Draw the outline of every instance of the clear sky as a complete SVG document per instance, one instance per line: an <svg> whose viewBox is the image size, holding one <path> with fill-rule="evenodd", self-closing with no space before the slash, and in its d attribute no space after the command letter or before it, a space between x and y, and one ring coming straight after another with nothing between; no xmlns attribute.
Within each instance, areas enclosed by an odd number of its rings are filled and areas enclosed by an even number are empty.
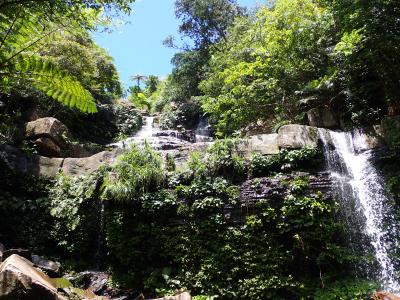
<svg viewBox="0 0 400 300"><path fill-rule="evenodd" d="M136 74L164 76L170 73L172 67L170 61L176 50L168 48L162 45L162 41L169 35L178 36L177 33L179 22L175 17L174 10L174 0L138 0L132 5L133 11L130 16L124 19L130 23L114 29L112 33L95 33L93 37L99 45L105 48L114 59L122 81L126 87L134 84L128 79L131 75ZM249 8L254 8L257 4L267 2L262 0L238 0L238 3Z"/></svg>

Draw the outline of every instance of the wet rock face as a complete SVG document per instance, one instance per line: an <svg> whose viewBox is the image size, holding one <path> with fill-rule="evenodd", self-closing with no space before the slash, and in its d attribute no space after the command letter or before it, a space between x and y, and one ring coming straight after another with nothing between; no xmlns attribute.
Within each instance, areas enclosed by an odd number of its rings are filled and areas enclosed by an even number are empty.
<svg viewBox="0 0 400 300"><path fill-rule="evenodd" d="M260 212L256 205L262 201L267 201L273 207L279 207L285 197L290 194L290 183L297 178L307 178L308 182L307 187L303 189L303 194L306 196L312 195L318 192L322 192L325 198L328 199L332 197L332 180L329 173L323 172L312 174L301 172L294 173L278 175L274 177L265 177L248 180L243 183L240 188L240 203L234 207L232 206L228 206L224 209L226 218L233 223L245 223L247 215L256 214Z"/></svg>
<svg viewBox="0 0 400 300"><path fill-rule="evenodd" d="M0 265L0 299L3 300L51 300L64 300L65 298L59 295L55 286L50 278L42 272L34 267L32 263L23 257L13 254Z"/></svg>

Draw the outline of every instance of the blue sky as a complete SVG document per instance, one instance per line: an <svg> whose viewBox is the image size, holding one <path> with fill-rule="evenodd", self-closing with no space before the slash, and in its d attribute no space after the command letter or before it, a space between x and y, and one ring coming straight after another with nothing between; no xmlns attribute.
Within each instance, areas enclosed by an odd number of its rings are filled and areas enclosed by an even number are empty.
<svg viewBox="0 0 400 300"><path fill-rule="evenodd" d="M130 23L114 29L112 33L95 33L93 37L99 45L105 48L114 59L122 81L126 87L133 84L128 78L134 74L155 75L163 77L171 72L171 66L170 61L176 50L168 48L162 45L162 41L169 35L177 36L179 21L175 19L174 10L174 4L175 0L138 0L132 5L133 13L124 19ZM265 3L265 0L238 0L238 4L252 8L260 3Z"/></svg>

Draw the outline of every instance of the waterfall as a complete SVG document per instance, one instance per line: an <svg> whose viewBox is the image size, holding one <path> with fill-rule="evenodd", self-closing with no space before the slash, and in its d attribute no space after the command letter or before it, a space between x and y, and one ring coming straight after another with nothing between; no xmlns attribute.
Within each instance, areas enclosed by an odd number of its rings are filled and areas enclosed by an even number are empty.
<svg viewBox="0 0 400 300"><path fill-rule="evenodd" d="M143 139L149 138L153 136L153 134L158 130L154 128L154 117L146 116L148 117L144 117L144 122L145 120L143 127L137 132L136 137Z"/></svg>
<svg viewBox="0 0 400 300"><path fill-rule="evenodd" d="M195 138L196 142L209 142L213 140L212 135L212 129L209 123L207 118L204 117L200 119L200 121L195 130Z"/></svg>
<svg viewBox="0 0 400 300"><path fill-rule="evenodd" d="M350 227L358 227L353 230L363 233L366 238L362 243L370 243L370 248L374 255L379 269L375 277L384 288L392 292L400 292L400 287L397 277L394 258L392 257L397 245L396 241L397 227L394 217L394 209L391 203L391 199L386 195L383 179L371 162L372 154L367 145L366 137L360 131L348 132L337 132L320 129L319 134L323 143L327 166L336 183L336 188L345 220ZM367 268L371 266L362 266Z"/></svg>

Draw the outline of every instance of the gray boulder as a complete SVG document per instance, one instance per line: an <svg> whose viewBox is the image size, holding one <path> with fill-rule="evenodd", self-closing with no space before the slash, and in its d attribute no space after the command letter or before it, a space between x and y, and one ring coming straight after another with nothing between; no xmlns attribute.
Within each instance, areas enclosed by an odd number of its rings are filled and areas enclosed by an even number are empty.
<svg viewBox="0 0 400 300"><path fill-rule="evenodd" d="M265 155L270 155L279 154L278 138L278 134L257 134L259 135L248 136L250 137L239 140L236 149L237 153L241 156L245 158L250 159L253 153L257 153Z"/></svg>
<svg viewBox="0 0 400 300"><path fill-rule="evenodd" d="M160 298L154 299L150 299L153 300L190 300L192 299L191 295L187 292L185 292L172 296L167 296Z"/></svg>
<svg viewBox="0 0 400 300"><path fill-rule="evenodd" d="M5 260L0 266L0 299L3 300L51 300L65 300L65 298L59 295L55 286L52 280L40 270L36 269L30 261L15 254Z"/></svg>
<svg viewBox="0 0 400 300"><path fill-rule="evenodd" d="M278 131L278 136L277 141L279 148L290 149L298 149L306 147L313 148L318 147L318 130L316 127L312 127L303 125L291 124L293 125L286 125L281 127Z"/></svg>
<svg viewBox="0 0 400 300"><path fill-rule="evenodd" d="M48 157L75 157L79 158L91 156L93 153L86 149L84 145L73 142L73 137L68 128L61 122L55 118L49 117L45 117L27 123L25 127L25 139L32 141L40 155Z"/></svg>
<svg viewBox="0 0 400 300"><path fill-rule="evenodd" d="M50 139L62 149L68 148L72 140L72 136L68 128L61 122L55 118L49 117L41 118L34 121L28 122L26 125L26 138L34 140L40 138L45 138Z"/></svg>
<svg viewBox="0 0 400 300"><path fill-rule="evenodd" d="M109 164L113 163L118 155L122 153L122 149L115 149L112 151L105 151L101 152L89 157L85 158L65 158L61 169L64 174L78 176L87 174L96 171L101 165L105 164Z"/></svg>
<svg viewBox="0 0 400 300"><path fill-rule="evenodd" d="M35 266L43 270L54 274L58 274L60 269L61 265L59 262L55 262L50 260L44 259L44 258L37 255L32 254L31 256L31 260L34 266Z"/></svg>

